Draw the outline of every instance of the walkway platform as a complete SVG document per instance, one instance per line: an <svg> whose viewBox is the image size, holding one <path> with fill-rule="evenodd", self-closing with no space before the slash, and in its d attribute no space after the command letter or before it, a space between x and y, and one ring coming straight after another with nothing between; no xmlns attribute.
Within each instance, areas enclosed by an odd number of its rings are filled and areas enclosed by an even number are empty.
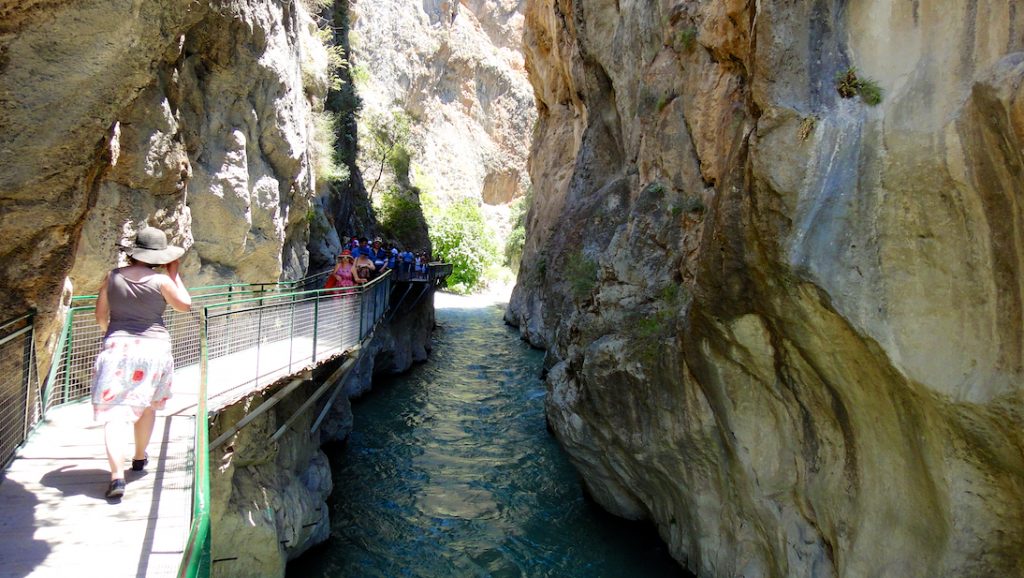
<svg viewBox="0 0 1024 578"><path fill-rule="evenodd" d="M46 426L40 428L11 464L0 487L0 504L4 505L0 525L0 577L65 578L71 576L176 576L183 554L192 513L194 415L159 414L150 446L151 463L145 472L126 472L127 492L117 504L103 497L109 481L102 426L93 422L91 403L76 403L56 408L49 414Z"/></svg>
<svg viewBox="0 0 1024 578"><path fill-rule="evenodd" d="M13 369L13 379L0 382L0 402L16 391L24 392L24 400L13 400L0 423L0 442L5 442L3 459L14 456L0 478L0 577L153 577L185 575L183 561L191 562L187 576L209 576L209 506L206 431L196 440L197 422L249 395L284 381L308 378L310 370L355 350L386 317L391 299L391 274L387 274L359 288L339 290L293 290L295 286L322 286L322 274L298 282L221 286L208 289L206 294L193 293L193 312L165 314L176 362L172 399L158 415L149 450L150 462L144 472L125 471L126 493L119 501L108 501L104 495L109 483L103 426L94 422L89 398L93 362L102 340L89 303L71 307L45 387L35 383L31 334L25 316L0 326L9 334L0 337L0 367ZM208 367L204 381L199 370L203 359ZM132 451L132 438L128 435L126 452ZM29 431L28 437L8 438ZM434 283L445 277L431 274ZM199 397L205 391L205 409Z"/></svg>
<svg viewBox="0 0 1024 578"><path fill-rule="evenodd" d="M64 578L70 575L68 568L85 567L85 576L177 576L191 520L194 458L193 449L200 368L194 365L175 370L174 394L164 410L159 412L150 448L150 464L144 473L126 472L127 493L118 503L103 497L109 482L102 424L94 423L91 404L86 400L53 408L8 468L0 485L0 577ZM208 409L212 414L256 391L342 355L341 345L317 347L319 362L298 367L290 362L313 351L312 339L297 337L239 351L209 361ZM350 331L347 337L355 343L359 334ZM245 373L250 373L254 379L245 381ZM133 447L129 438L127 452Z"/></svg>

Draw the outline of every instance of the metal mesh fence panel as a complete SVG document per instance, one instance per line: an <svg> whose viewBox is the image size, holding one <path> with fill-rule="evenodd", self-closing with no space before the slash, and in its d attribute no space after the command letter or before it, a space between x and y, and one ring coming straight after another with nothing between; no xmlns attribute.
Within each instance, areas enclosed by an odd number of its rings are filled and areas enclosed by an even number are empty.
<svg viewBox="0 0 1024 578"><path fill-rule="evenodd" d="M94 307L74 307L69 312L67 329L69 338L55 357L56 371L56 378L50 387L50 394L47 400L47 408L90 396L95 357L102 347L102 333L95 319Z"/></svg>
<svg viewBox="0 0 1024 578"><path fill-rule="evenodd" d="M208 368L207 381L210 398L228 394L255 383L258 370L256 359L256 347L258 340L259 311L255 309L235 311L226 311L219 315L208 317ZM253 352L248 356L244 355L248 352Z"/></svg>
<svg viewBox="0 0 1024 578"><path fill-rule="evenodd" d="M291 322L294 338L291 351L294 363L301 367L315 362L314 354L316 323L316 311L318 307L318 298L316 296L296 304L292 314Z"/></svg>
<svg viewBox="0 0 1024 578"><path fill-rule="evenodd" d="M209 315L209 360L216 367L218 383L211 381L211 388L220 391L265 385L277 378L351 349L368 334L387 309L391 277L382 278L370 286L325 292L317 289L303 292L284 293L282 288L293 286L320 287L325 272L296 282L233 286L193 296L193 311L181 313L168 309L163 316L170 335L176 370L198 365L200 360L198 307L206 307ZM79 305L72 308L68 316L67 339L56 350L46 408L90 396L95 358L102 346L102 334L95 319L94 305Z"/></svg>
<svg viewBox="0 0 1024 578"><path fill-rule="evenodd" d="M325 294L320 298L317 314L317 338L316 353L317 359L321 360L340 353L354 346L359 340L352 338L354 328L357 336L359 319L358 314L359 306L364 296L360 293L347 291Z"/></svg>
<svg viewBox="0 0 1024 578"><path fill-rule="evenodd" d="M38 380L36 375L33 336L33 317L28 315L3 325L0 329L0 466L6 466L16 450L25 439L29 430L39 420L40 410Z"/></svg>

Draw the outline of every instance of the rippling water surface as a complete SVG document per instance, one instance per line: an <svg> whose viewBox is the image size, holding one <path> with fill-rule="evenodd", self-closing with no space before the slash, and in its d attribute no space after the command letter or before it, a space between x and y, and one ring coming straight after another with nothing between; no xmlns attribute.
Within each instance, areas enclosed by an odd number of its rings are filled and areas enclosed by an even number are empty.
<svg viewBox="0 0 1024 578"><path fill-rule="evenodd" d="M543 408L544 387L539 375L543 353L528 348L515 331L502 325L502 311L494 306L476 309L438 308L434 348L430 360L402 376L375 384L375 390L354 405L355 427L348 445L332 457L335 489L330 499L332 534L328 542L289 566L288 576L400 577L482 576L503 577L660 577L685 575L667 553L652 529L613 518L583 498L576 472L545 427Z"/></svg>

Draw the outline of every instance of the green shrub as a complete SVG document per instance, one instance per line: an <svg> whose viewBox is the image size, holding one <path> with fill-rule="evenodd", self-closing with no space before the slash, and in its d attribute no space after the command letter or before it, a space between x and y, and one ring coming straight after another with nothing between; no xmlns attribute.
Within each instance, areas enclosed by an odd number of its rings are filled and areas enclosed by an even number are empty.
<svg viewBox="0 0 1024 578"><path fill-rule="evenodd" d="M463 199L448 207L437 211L428 211L427 215L434 258L453 264L453 271L447 282L450 289L470 292L482 287L485 271L497 259L497 251L477 201L470 199Z"/></svg>
<svg viewBox="0 0 1024 578"><path fill-rule="evenodd" d="M522 260L522 254L525 244L525 227L516 227L510 233L506 241L504 254L505 258L505 264L513 271L518 271Z"/></svg>
<svg viewBox="0 0 1024 578"><path fill-rule="evenodd" d="M680 311L692 297L689 291L684 287L676 283L669 283L654 295L655 309L644 314L634 314L626 329L633 339L634 347L640 358L646 365L655 365L661 361L664 354L665 340L673 336L675 329L675 321Z"/></svg>
<svg viewBox="0 0 1024 578"><path fill-rule="evenodd" d="M390 238L396 239L404 245L410 245L418 237L418 233L423 222L423 217L421 207L414 195L393 186L385 191L376 210L377 216L384 233Z"/></svg>
<svg viewBox="0 0 1024 578"><path fill-rule="evenodd" d="M577 251L568 258L565 268L566 278L570 286L571 292L576 299L581 299L589 295L597 284L597 278L598 266L597 262L585 256L582 251Z"/></svg>
<svg viewBox="0 0 1024 578"><path fill-rule="evenodd" d="M353 82L361 86L366 84L370 78L369 70L364 65L356 65L349 68L350 75Z"/></svg>
<svg viewBox="0 0 1024 578"><path fill-rule="evenodd" d="M870 106L876 106L882 101L883 93L883 89L873 80L869 78L862 79L859 93L863 101Z"/></svg>
<svg viewBox="0 0 1024 578"><path fill-rule="evenodd" d="M394 110L389 113L372 115L367 123L369 131L367 153L372 162L376 164L375 168L378 172L368 193L372 197L383 175L385 167L391 167L396 181L408 184L411 155L410 145L411 131L411 120L408 114L400 110Z"/></svg>
<svg viewBox="0 0 1024 578"><path fill-rule="evenodd" d="M673 40L673 49L677 52L688 52L695 46L697 37L697 29L691 26L682 29L677 32Z"/></svg>
<svg viewBox="0 0 1024 578"><path fill-rule="evenodd" d="M504 251L505 263L512 271L518 271L520 266L526 237L525 228L527 213L533 197L533 191L530 187L524 195L514 200L510 205L510 218L512 229L507 239Z"/></svg>
<svg viewBox="0 0 1024 578"><path fill-rule="evenodd" d="M537 280L540 284L546 280L547 270L547 260L544 255L540 255L537 260L536 264L536 268Z"/></svg>
<svg viewBox="0 0 1024 578"><path fill-rule="evenodd" d="M396 145L394 149L387 158L388 163L397 181L404 183L408 183L410 170L411 158L411 153L405 145L400 143Z"/></svg>
<svg viewBox="0 0 1024 578"><path fill-rule="evenodd" d="M843 98L852 98L859 95L864 103L874 106L880 103L883 95L883 91L879 85L872 79L858 76L857 71L855 67L850 67L845 70L839 72L836 76L836 89L839 95Z"/></svg>
<svg viewBox="0 0 1024 578"><path fill-rule="evenodd" d="M658 181L656 181L647 185L644 189L643 194L648 195L663 196L666 190L664 184Z"/></svg>
<svg viewBox="0 0 1024 578"><path fill-rule="evenodd" d="M337 154L334 147L335 135L337 128L337 116L332 112L313 112L313 132L310 146L316 180L329 183L348 180L349 175L347 167L338 161Z"/></svg>

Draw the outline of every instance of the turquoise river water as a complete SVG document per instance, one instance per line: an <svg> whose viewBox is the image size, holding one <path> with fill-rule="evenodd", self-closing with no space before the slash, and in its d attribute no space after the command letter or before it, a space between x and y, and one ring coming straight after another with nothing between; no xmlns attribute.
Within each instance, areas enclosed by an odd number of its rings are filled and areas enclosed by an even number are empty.
<svg viewBox="0 0 1024 578"><path fill-rule="evenodd" d="M329 501L332 529L329 541L288 566L288 577L609 577L650 578L687 575L669 556L651 527L623 521L604 513L583 495L577 473L546 428L543 408L544 386L539 376L543 355L520 340L517 332L502 323L502 311L493 305L482 308L438 308L434 348L429 360L401 376L377 382L372 392L354 404L355 426L348 443L332 451L334 492Z"/></svg>

